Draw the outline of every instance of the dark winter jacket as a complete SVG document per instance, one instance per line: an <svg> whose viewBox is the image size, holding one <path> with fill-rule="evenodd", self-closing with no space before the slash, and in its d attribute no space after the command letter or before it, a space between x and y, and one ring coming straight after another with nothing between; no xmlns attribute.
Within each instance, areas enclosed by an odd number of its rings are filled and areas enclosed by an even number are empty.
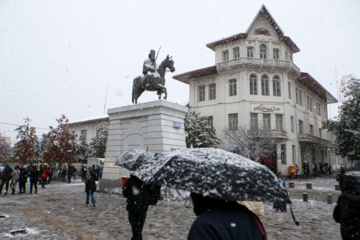
<svg viewBox="0 0 360 240"><path fill-rule="evenodd" d="M33 182L37 182L39 178L39 174L40 174L36 167L35 167L30 170L29 178L30 176L30 181Z"/></svg>
<svg viewBox="0 0 360 240"><path fill-rule="evenodd" d="M240 205L235 202L226 202L223 200L209 198L200 196L199 199L192 194L192 198L194 202L194 213L199 216L194 222L191 228L188 236L188 240L249 240L247 239L256 240L262 240L267 239L265 230L259 218L244 206Z"/></svg>
<svg viewBox="0 0 360 240"><path fill-rule="evenodd" d="M136 212L146 212L148 208L148 206L154 203L154 198L155 198L152 193L153 193L151 185L146 184L135 176L131 175L129 180L126 183L124 187L123 192L124 195L127 199L127 205L126 209L129 211Z"/></svg>
<svg viewBox="0 0 360 240"><path fill-rule="evenodd" d="M5 181L9 181L11 179L11 175L12 169L11 167L7 165L7 167L6 165L3 171L3 175L2 173L3 176L2 176Z"/></svg>
<svg viewBox="0 0 360 240"><path fill-rule="evenodd" d="M85 182L85 192L95 192L96 190L96 182L98 179L98 177L95 171L91 170L89 170L87 178Z"/></svg>
<svg viewBox="0 0 360 240"><path fill-rule="evenodd" d="M26 183L27 181L28 173L27 169L23 167L24 168L20 168L20 175L19 182L21 182Z"/></svg>
<svg viewBox="0 0 360 240"><path fill-rule="evenodd" d="M341 234L343 240L351 240L360 239L360 180L353 176L348 176L342 173L338 178L342 192L338 199L337 204L335 208L333 213L333 217L335 221L341 224Z"/></svg>

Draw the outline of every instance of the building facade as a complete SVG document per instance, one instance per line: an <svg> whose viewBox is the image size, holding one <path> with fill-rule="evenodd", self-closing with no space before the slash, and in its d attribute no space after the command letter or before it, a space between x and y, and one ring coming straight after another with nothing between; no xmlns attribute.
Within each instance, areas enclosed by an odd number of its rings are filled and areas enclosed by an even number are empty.
<svg viewBox="0 0 360 240"><path fill-rule="evenodd" d="M299 67L293 62L293 55L301 51L290 37L286 36L270 14L264 4L245 33L238 34L205 45L215 52L215 66L188 72L174 76L173 78L189 85L190 89L189 111L196 111L207 117L216 130L217 137L223 140L222 129L231 129L236 130L239 126L260 127L265 127L272 130L275 136L277 145L276 156L278 170L287 174L289 167L296 164L301 168L302 162L306 161L312 164L322 162L331 164L336 168L339 164L332 147L334 139L333 135L322 128L322 122L328 119L327 104L338 103L336 99L308 73L301 72Z"/></svg>
<svg viewBox="0 0 360 240"><path fill-rule="evenodd" d="M78 143L84 141L88 144L90 144L92 138L96 136L99 130L102 126L109 126L109 118L106 114L106 116L95 117L77 121L71 122L69 124L69 130L77 135L77 139L76 139Z"/></svg>

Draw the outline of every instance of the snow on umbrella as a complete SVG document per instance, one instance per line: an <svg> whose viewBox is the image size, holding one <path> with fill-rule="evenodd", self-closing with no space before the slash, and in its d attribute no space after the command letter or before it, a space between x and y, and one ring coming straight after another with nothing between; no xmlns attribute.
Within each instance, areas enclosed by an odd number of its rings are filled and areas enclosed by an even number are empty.
<svg viewBox="0 0 360 240"><path fill-rule="evenodd" d="M136 149L132 149L122 153L122 154L117 157L115 164L116 165L120 166L132 171L136 170L138 168L147 161L151 160L153 156L153 153L144 150Z"/></svg>
<svg viewBox="0 0 360 240"><path fill-rule="evenodd" d="M207 148L198 148L196 149L186 149L170 152L158 153L154 154L151 161L145 161L137 168L133 174L145 182L157 185L164 185L173 188L185 190L214 198L223 199L231 201L241 200L246 201L279 202L284 202L291 203L286 190L281 187L274 173L267 167L239 155L219 149ZM122 156L127 156L125 152Z"/></svg>

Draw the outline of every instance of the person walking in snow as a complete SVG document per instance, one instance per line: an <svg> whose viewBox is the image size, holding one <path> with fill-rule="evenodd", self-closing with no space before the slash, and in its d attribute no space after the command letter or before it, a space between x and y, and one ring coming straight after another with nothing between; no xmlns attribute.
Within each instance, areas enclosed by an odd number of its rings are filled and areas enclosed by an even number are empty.
<svg viewBox="0 0 360 240"><path fill-rule="evenodd" d="M16 185L18 184L19 176L20 178L20 173L19 166L16 166L14 170L11 173L11 178L10 187L12 191L12 194L15 194Z"/></svg>
<svg viewBox="0 0 360 240"><path fill-rule="evenodd" d="M132 240L142 240L142 232L146 217L149 204L150 205L155 205L160 197L160 186L153 186L146 184L134 175L130 175L130 179L126 183L123 189L123 194L127 199L127 204L126 209L128 212L128 217L132 230Z"/></svg>
<svg viewBox="0 0 360 240"><path fill-rule="evenodd" d="M39 178L39 174L40 174L36 166L32 166L30 170L29 176L30 178L30 193L28 194L32 194L32 190L34 186L34 194L37 194L37 185Z"/></svg>
<svg viewBox="0 0 360 240"><path fill-rule="evenodd" d="M13 171L11 167L7 164L3 170L2 173L1 183L0 188L0 193L1 195L4 186L5 184L5 194L6 196L8 191L9 185L9 184L11 177L11 172Z"/></svg>
<svg viewBox="0 0 360 240"><path fill-rule="evenodd" d="M86 204L88 207L89 203L89 196L91 197L91 201L94 207L96 206L96 202L95 200L94 193L96 190L96 181L98 181L98 177L96 173L92 167L89 167L86 173L85 187L86 197Z"/></svg>

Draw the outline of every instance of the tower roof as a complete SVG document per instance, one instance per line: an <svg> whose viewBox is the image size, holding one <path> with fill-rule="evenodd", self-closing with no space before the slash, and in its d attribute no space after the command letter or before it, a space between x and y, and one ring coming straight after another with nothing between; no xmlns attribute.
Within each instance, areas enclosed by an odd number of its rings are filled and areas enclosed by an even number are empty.
<svg viewBox="0 0 360 240"><path fill-rule="evenodd" d="M215 47L219 45L224 44L241 39L246 39L248 36L249 32L251 28L259 17L262 15L266 18L277 34L279 38L279 40L283 42L295 53L299 52L300 50L296 44L294 43L290 37L284 35L283 31L281 29L265 6L266 5L262 5L260 9L245 33L239 33L223 39L212 42L206 45L206 46L214 51L215 51Z"/></svg>

